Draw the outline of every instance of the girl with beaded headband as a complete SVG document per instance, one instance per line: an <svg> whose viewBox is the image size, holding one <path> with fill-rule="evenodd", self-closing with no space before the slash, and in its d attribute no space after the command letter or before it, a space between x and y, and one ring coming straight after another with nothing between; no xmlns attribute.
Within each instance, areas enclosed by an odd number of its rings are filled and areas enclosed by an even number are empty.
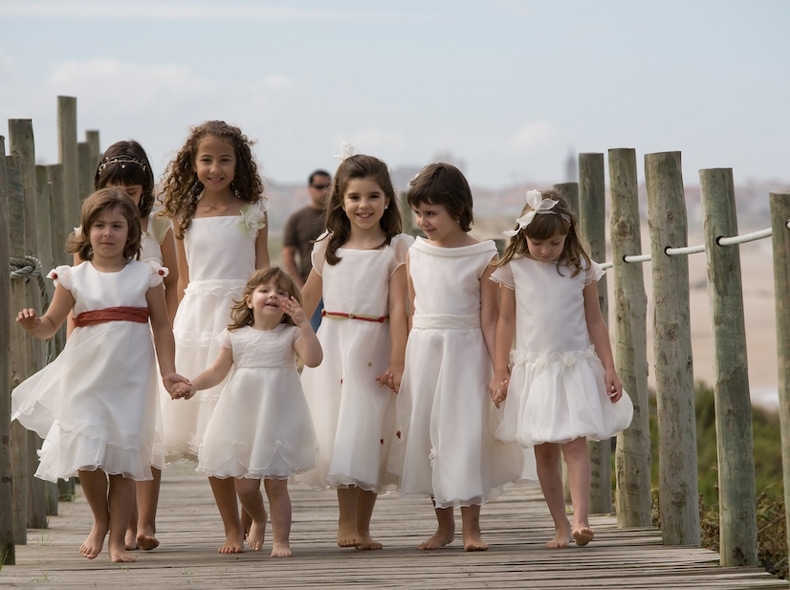
<svg viewBox="0 0 790 590"><path fill-rule="evenodd" d="M114 143L107 148L98 164L94 177L94 188L98 190L107 187L121 188L128 194L139 210L141 232L140 261L152 261L167 268L168 272L163 281L169 323L172 325L178 305L178 273L175 242L170 219L151 214L155 203L155 181L150 163L144 148L136 140L122 140ZM156 536L156 517L161 481L161 474L165 463L162 442L161 408L157 406L156 418L157 432L151 459L151 468L153 479L136 482L136 502L127 529L125 543L127 550L152 550L160 544ZM75 264L82 262L79 254L75 254Z"/></svg>
<svg viewBox="0 0 790 590"><path fill-rule="evenodd" d="M66 249L85 261L75 266L60 266L48 275L57 283L52 301L43 317L31 308L20 311L16 321L36 338L52 338L72 309L76 326L59 357L14 389L12 397L12 417L44 438L36 476L51 481L78 476L94 518L93 528L79 550L88 560L97 557L109 532L108 553L113 562L135 561L135 557L126 550L124 537L135 500L135 482L151 479L150 461L155 434L155 412L159 398L158 375L167 389L185 380L174 372L174 342L161 285L166 270L154 262L144 263L136 260L140 246L140 225L138 207L123 190L105 187L86 198L81 208L81 232L71 235Z"/></svg>
<svg viewBox="0 0 790 590"><path fill-rule="evenodd" d="M386 471L388 453L395 430L394 404L403 369L403 357L407 335L405 257L412 238L402 233L398 201L386 164L375 157L354 153L350 146L345 149L333 181L327 209L327 231L316 241L312 255L313 268L303 290L305 312L310 317L322 297L324 302L323 320L317 332L324 352L324 360L319 367L303 369L302 382L314 421L320 449L317 468L300 478L302 482L319 489L329 487L337 489L339 511L338 546L369 550L381 549L382 545L371 537L370 523L378 492L396 485L396 479Z"/></svg>
<svg viewBox="0 0 790 590"><path fill-rule="evenodd" d="M174 322L176 345L176 366L185 374L198 374L221 352L217 337L230 322L230 309L234 301L240 298L249 275L255 270L269 266L267 215L262 181L251 148L253 143L239 128L220 121L208 121L192 129L185 143L167 169L163 185L162 214L170 217L174 225L179 273L179 289L183 294ZM196 460L202 437L225 382L200 391L188 401L165 399L163 404L164 446L167 460ZM238 507L232 479L223 479L210 476L209 480L221 515L225 524L238 522ZM244 530L226 528L226 541L219 549L223 554L243 551Z"/></svg>
<svg viewBox="0 0 790 590"><path fill-rule="evenodd" d="M231 309L232 321L220 335L221 349L212 365L192 380L191 385L179 385L181 393L188 399L196 390L214 386L233 370L209 422L199 452L198 472L232 480L245 511L253 518L247 541L251 549L260 551L264 543L267 515L260 490L260 480L264 481L270 507L273 537L272 557L290 557L291 504L287 486L289 477L314 467L317 448L313 424L300 382L296 366L297 355L308 366L317 366L322 360L321 346L300 304L301 298L295 281L277 266L253 272L241 298ZM226 528L240 528L241 522L226 523Z"/></svg>
<svg viewBox="0 0 790 590"><path fill-rule="evenodd" d="M480 534L480 507L518 481L524 469L524 453L517 445L500 443L493 438L489 425L497 419L487 396L487 386L492 373L493 340L497 314L497 288L488 278L498 254L492 240L480 241L470 234L473 222L473 196L467 180L457 167L441 162L427 165L410 183L407 199L416 217L416 225L426 236L416 238L408 253L407 276L412 313L403 380L396 403L398 423L402 438L392 455L393 470L401 475L400 488L402 496L431 497L437 524L435 533L416 547L421 550L436 550L454 541L456 532L454 510L461 511L463 547L467 551L483 551L488 547Z"/></svg>
<svg viewBox="0 0 790 590"><path fill-rule="evenodd" d="M576 218L563 198L556 192L530 190L514 231L503 232L511 238L491 280L500 284L500 312L496 327L494 373L488 390L496 407L504 406L504 417L495 435L501 440L517 442L525 448L534 447L538 478L555 526L555 535L547 544L548 548L567 547L572 538L579 547L588 544L595 535L589 524L590 464L586 440L606 440L629 426L633 412L631 400L624 391L616 371L607 327L602 315L598 298L597 281L604 275L601 266L586 253L576 232ZM566 515L560 456L564 456L567 466L573 513L572 523Z"/></svg>

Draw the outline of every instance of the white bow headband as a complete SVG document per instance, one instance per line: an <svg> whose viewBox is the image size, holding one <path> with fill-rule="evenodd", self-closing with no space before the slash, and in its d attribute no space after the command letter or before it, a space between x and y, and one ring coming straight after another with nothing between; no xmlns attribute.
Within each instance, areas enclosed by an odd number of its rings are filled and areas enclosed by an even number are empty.
<svg viewBox="0 0 790 590"><path fill-rule="evenodd" d="M518 229L502 231L505 236L515 236L532 222L536 214L553 214L558 215L567 222L571 223L570 219L567 215L554 211L553 208L559 201L547 198L542 198L540 191L532 189L526 192L526 202L533 209L515 220L518 225Z"/></svg>
<svg viewBox="0 0 790 590"><path fill-rule="evenodd" d="M340 160L341 163L351 156L355 155L355 147L348 142L344 140L341 143L341 153L334 156L336 159Z"/></svg>

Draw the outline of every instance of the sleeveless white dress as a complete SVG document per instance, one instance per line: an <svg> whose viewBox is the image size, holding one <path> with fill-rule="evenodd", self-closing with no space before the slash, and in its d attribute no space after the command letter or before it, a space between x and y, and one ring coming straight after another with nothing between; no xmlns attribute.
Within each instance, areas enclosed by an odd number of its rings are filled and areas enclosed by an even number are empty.
<svg viewBox="0 0 790 590"><path fill-rule="evenodd" d="M265 223L265 201L244 206L239 215L194 218L184 236L184 246L189 267L189 282L176 314L173 328L176 345L176 371L188 379L194 377L215 362L220 345L216 337L230 324L230 310L235 300L241 298L246 281L255 269L256 259L255 241L258 231ZM164 449L168 462L183 460L196 461L203 434L224 385L224 381L213 388L199 391L189 400L174 400L163 390Z"/></svg>
<svg viewBox="0 0 790 590"><path fill-rule="evenodd" d="M233 365L232 372L209 421L199 451L198 472L215 477L286 479L295 474L311 469L315 464L317 445L311 417L296 368L296 355L294 344L299 335L298 327L282 323L272 330L258 330L248 326L232 331L224 330L219 337L221 346L232 349Z"/></svg>
<svg viewBox="0 0 790 590"><path fill-rule="evenodd" d="M409 251L409 272L414 292L414 312L406 352L406 366L397 402L398 427L403 437L392 457L401 464L395 470L401 473L400 490L403 495L432 496L437 508L479 505L494 498L523 477L525 453L516 445L496 441L493 436L498 418L488 393L488 385L494 371L480 324L481 300L481 278L496 252L494 242L488 241L457 248L437 247L418 237Z"/></svg>
<svg viewBox="0 0 790 590"><path fill-rule="evenodd" d="M150 463L155 434L155 418L160 376L155 364L154 349L148 322L112 321L75 328L59 356L45 367L15 388L12 394L12 417L44 438L36 476L51 481L77 476L77 471L101 469L108 473L140 480L152 479ZM158 265L131 261L121 271L113 273L100 272L87 260L76 267L60 266L49 274L61 287L70 291L75 300L74 314L120 306L147 307L146 294L148 289L161 284L164 271Z"/></svg>
<svg viewBox="0 0 790 590"><path fill-rule="evenodd" d="M516 344L510 355L511 375L504 410L504 419L497 433L499 440L516 441L524 447L530 447L543 443L564 443L584 436L591 440L604 440L627 428L632 420L633 405L626 392L617 403L612 404L605 390L604 368L590 340L585 317L583 290L585 286L601 278L605 272L598 263L591 261L591 267L572 277L570 268L555 264L540 262L523 256L510 261L492 274L491 279L516 292Z"/></svg>
<svg viewBox="0 0 790 590"><path fill-rule="evenodd" d="M325 264L325 255L328 238L317 241L312 254L313 268L321 277L325 315L317 333L324 355L322 363L316 368L304 367L302 374L302 383L313 418L320 451L316 469L296 479L314 488L357 486L365 490L378 492L396 485L396 478L386 471L388 451L395 432L395 394L375 380L389 365L391 349L389 323L364 320L388 315L389 278L403 264L412 238L404 233L392 238L390 245L374 250L339 249L340 262L335 265ZM358 316L354 318L333 316L337 313Z"/></svg>

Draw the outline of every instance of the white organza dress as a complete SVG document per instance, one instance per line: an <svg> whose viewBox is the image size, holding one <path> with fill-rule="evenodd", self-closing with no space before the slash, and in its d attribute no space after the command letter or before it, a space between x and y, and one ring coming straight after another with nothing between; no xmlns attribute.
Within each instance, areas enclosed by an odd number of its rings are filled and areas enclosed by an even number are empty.
<svg viewBox="0 0 790 590"><path fill-rule="evenodd" d="M12 394L12 417L44 438L36 476L50 481L77 476L77 471L98 469L137 480L151 479L150 461L155 435L155 417L158 400L159 381L149 323L117 320L75 328L59 357L15 388ZM162 283L161 266L131 260L120 272L108 273L98 271L89 261L74 267L59 266L50 275L60 286L70 291L75 300L73 315L115 307L147 307L146 294L148 289Z"/></svg>
<svg viewBox="0 0 790 590"><path fill-rule="evenodd" d="M488 385L494 371L481 327L481 278L496 252L494 242L488 241L457 248L437 247L418 237L409 251L409 271L414 293L414 313L406 351L406 366L397 402L398 427L404 437L392 455L401 464L395 470L401 473L400 490L405 495L433 496L436 508L479 505L495 497L522 477L525 454L518 445L499 442L493 436L498 418L488 393Z"/></svg>
<svg viewBox="0 0 790 590"><path fill-rule="evenodd" d="M258 330L248 326L233 331L225 330L220 335L221 346L232 349L233 365L232 372L209 421L199 451L198 473L221 478L231 477L262 479L267 478L284 479L314 467L317 445L312 421L297 371L294 344L299 335L299 329L292 325L280 324L277 328L270 330Z"/></svg>
<svg viewBox="0 0 790 590"><path fill-rule="evenodd" d="M516 441L524 447L530 447L543 443L564 443L580 437L596 440L606 439L630 426L633 411L632 403L626 392L616 404L611 403L605 390L604 369L590 340L585 317L583 290L585 286L600 279L604 273L599 264L592 261L590 268L571 278L571 269L556 264L544 263L525 257L512 260L494 272L491 279L516 292L516 344L510 355L511 375L504 410L504 418L496 437L506 441Z"/></svg>
<svg viewBox="0 0 790 590"><path fill-rule="evenodd" d="M176 314L173 331L176 343L176 371L187 378L192 378L213 364L220 347L217 337L230 323L230 310L235 300L240 299L246 282L256 266L256 237L265 220L265 203L261 201L244 207L239 215L194 218L185 233L184 244L189 271L189 282ZM225 381L216 387L199 391L189 400L173 400L163 391L163 417L165 454L168 461L187 460L196 461L203 434L224 385Z"/></svg>
<svg viewBox="0 0 790 590"><path fill-rule="evenodd" d="M395 436L395 394L375 380L389 365L391 349L389 322L374 320L387 316L389 284L392 274L403 264L412 238L404 233L392 238L390 245L374 250L339 249L340 262L335 265L325 264L327 238L316 241L312 257L314 270L322 276L322 295L326 314L317 333L324 355L322 363L316 368L304 367L302 374L302 383L313 418L320 451L316 469L296 478L301 482L316 488L356 485L365 490L378 492L395 484L395 478L385 470L391 439Z"/></svg>

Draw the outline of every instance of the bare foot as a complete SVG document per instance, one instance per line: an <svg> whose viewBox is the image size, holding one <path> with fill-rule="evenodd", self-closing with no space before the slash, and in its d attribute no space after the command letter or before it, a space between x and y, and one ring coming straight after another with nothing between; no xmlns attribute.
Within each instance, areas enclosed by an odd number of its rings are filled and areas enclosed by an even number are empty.
<svg viewBox="0 0 790 590"><path fill-rule="evenodd" d="M594 539L594 531L588 527L585 526L580 528L573 531L572 535L575 542L577 546L584 546Z"/></svg>
<svg viewBox="0 0 790 590"><path fill-rule="evenodd" d="M464 550L469 552L474 551L485 551L488 549L488 545L483 541L479 534L468 533L463 535L464 546Z"/></svg>
<svg viewBox="0 0 790 590"><path fill-rule="evenodd" d="M291 548L288 542L283 543L281 542L273 542L273 548L271 553L271 557L279 558L290 557L292 556Z"/></svg>
<svg viewBox="0 0 790 590"><path fill-rule="evenodd" d="M135 529L127 529L125 536L125 550L130 551L138 550L140 547L137 540L137 535Z"/></svg>
<svg viewBox="0 0 790 590"><path fill-rule="evenodd" d="M266 523L266 518L261 522L253 521L247 535L247 542L251 550L256 551L261 551L263 547L265 539Z"/></svg>
<svg viewBox="0 0 790 590"><path fill-rule="evenodd" d="M108 550L111 562L119 563L128 562L136 562L136 557L132 554L126 551L125 548L119 545L118 547L113 546L113 544L108 544Z"/></svg>
<svg viewBox="0 0 790 590"><path fill-rule="evenodd" d="M340 524L338 529L337 542L338 546L343 547L355 547L361 543L355 527L353 528Z"/></svg>
<svg viewBox="0 0 790 590"><path fill-rule="evenodd" d="M569 546L570 540L570 533L563 531L557 531L554 536L550 541L546 543L546 548L564 548Z"/></svg>
<svg viewBox="0 0 790 590"><path fill-rule="evenodd" d="M94 524L88 536L81 546L80 549L80 554L89 559L93 559L101 552L108 527L100 527L96 524Z"/></svg>
<svg viewBox="0 0 790 590"><path fill-rule="evenodd" d="M154 549L159 546L160 543L156 537L152 534L141 533L143 534L138 535L136 539L139 548L145 551L149 551Z"/></svg>
<svg viewBox="0 0 790 590"><path fill-rule="evenodd" d="M439 549L453 542L455 537L455 532L446 533L437 531L432 537L422 543L418 544L417 549L420 550L434 550Z"/></svg>
<svg viewBox="0 0 790 590"><path fill-rule="evenodd" d="M358 544L355 546L359 550L379 550L383 548L383 546L380 542L376 541L369 535L359 536Z"/></svg>
<svg viewBox="0 0 790 590"><path fill-rule="evenodd" d="M219 548L218 552L222 554L232 554L244 552L243 543L243 535L230 534L228 535L224 544Z"/></svg>

